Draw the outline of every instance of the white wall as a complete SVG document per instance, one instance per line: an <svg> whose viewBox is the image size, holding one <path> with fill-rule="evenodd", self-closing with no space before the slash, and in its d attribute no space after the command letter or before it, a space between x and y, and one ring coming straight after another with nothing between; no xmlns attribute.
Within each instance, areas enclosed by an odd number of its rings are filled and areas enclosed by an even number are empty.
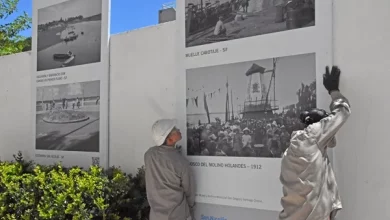
<svg viewBox="0 0 390 220"><path fill-rule="evenodd" d="M31 74L31 53L27 52L3 57L0 56L0 134L0 159L12 159L12 155L17 153L18 149L22 151L26 154L31 144L32 137L31 122Z"/></svg>
<svg viewBox="0 0 390 220"><path fill-rule="evenodd" d="M335 165L338 182L341 189L341 195L343 199L344 207L339 219L346 220L370 220L385 220L390 219L390 160L388 155L390 155L389 130L390 120L389 116L390 110L389 94L390 68L388 62L390 58L390 0L369 1L365 0L334 0L334 60L342 69L342 81L341 90L350 100L352 107L352 115L338 136L338 146L335 151Z"/></svg>
<svg viewBox="0 0 390 220"><path fill-rule="evenodd" d="M139 167L143 165L143 155L148 148L153 146L151 131L151 127L154 121L161 118L173 118L174 116L176 98L174 90L175 66L175 56L174 49L175 41L173 37L176 27L174 22L168 22L158 26L150 27L113 36L111 40L110 77L110 150L109 158L110 165L121 166L125 171L134 172Z"/></svg>

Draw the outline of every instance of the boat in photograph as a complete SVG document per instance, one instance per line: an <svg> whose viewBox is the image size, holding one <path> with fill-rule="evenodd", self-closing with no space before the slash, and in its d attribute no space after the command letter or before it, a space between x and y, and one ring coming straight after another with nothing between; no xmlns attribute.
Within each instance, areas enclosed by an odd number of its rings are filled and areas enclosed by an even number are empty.
<svg viewBox="0 0 390 220"><path fill-rule="evenodd" d="M71 55L62 65L62 67L65 67L71 65L73 62L74 64L74 62L76 55Z"/></svg>
<svg viewBox="0 0 390 220"><path fill-rule="evenodd" d="M53 59L57 60L61 60L62 59L63 60L68 59L73 55L65 54L54 54L53 57Z"/></svg>

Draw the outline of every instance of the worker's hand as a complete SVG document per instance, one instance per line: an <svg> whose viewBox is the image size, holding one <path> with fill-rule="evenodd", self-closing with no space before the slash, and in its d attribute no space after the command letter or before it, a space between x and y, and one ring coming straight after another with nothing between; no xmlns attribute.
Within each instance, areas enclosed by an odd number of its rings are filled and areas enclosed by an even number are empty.
<svg viewBox="0 0 390 220"><path fill-rule="evenodd" d="M339 91L339 80L341 72L339 68L337 66L333 66L331 72L329 72L329 68L327 65L325 74L323 74L323 83L324 87L328 90L329 94L333 91Z"/></svg>

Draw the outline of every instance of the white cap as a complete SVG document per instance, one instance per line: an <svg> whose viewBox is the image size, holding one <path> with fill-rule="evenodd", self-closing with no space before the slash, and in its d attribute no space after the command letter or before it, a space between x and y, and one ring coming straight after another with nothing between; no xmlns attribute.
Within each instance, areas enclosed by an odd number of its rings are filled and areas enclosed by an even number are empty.
<svg viewBox="0 0 390 220"><path fill-rule="evenodd" d="M159 146L163 145L166 139L170 133L176 125L177 124L176 120L172 119L162 119L155 122L152 127L152 135L153 139L157 146Z"/></svg>

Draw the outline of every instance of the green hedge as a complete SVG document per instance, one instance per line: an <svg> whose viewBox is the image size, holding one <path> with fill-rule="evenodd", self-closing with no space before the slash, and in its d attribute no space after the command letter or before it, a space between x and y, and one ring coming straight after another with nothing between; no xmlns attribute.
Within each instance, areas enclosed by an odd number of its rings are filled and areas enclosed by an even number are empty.
<svg viewBox="0 0 390 220"><path fill-rule="evenodd" d="M18 155L14 155L15 161L7 162L0 162L0 213L1 219L30 220L50 220L65 220L69 219L80 220L94 219L117 220L148 220L149 208L146 197L144 171L143 167L139 169L136 175L128 175L121 171L120 168L112 167L106 170L95 166L91 167L87 170L77 167L66 168L58 164L51 166L44 166L38 165L31 161L25 161L20 151Z"/></svg>

